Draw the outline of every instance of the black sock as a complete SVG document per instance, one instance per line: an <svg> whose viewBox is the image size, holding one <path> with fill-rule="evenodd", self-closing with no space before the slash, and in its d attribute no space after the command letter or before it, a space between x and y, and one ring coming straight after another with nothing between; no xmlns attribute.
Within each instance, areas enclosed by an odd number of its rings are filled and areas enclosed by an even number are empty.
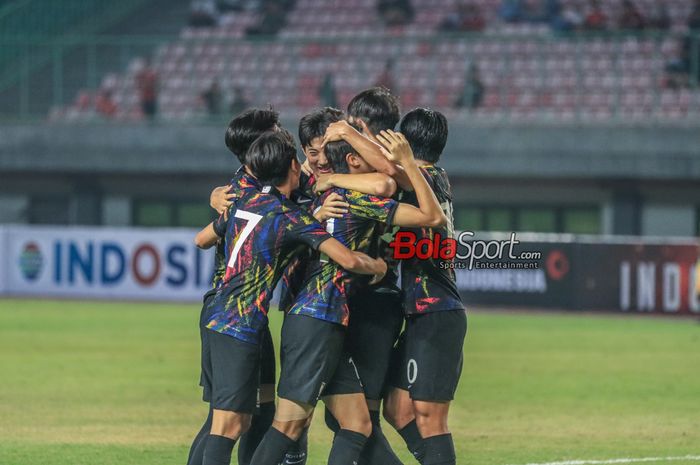
<svg viewBox="0 0 700 465"><path fill-rule="evenodd" d="M254 454L250 463L252 465L277 465L282 462L289 447L293 445L295 441L291 439L284 434L271 426L263 438Z"/></svg>
<svg viewBox="0 0 700 465"><path fill-rule="evenodd" d="M452 435L449 433L430 437L424 439L425 447L425 459L423 463L425 465L456 465L456 458Z"/></svg>
<svg viewBox="0 0 700 465"><path fill-rule="evenodd" d="M420 464L424 464L425 454L425 446L424 441L420 434L415 419L398 431L398 432L405 442L409 450Z"/></svg>
<svg viewBox="0 0 700 465"><path fill-rule="evenodd" d="M337 432L341 429L339 423L328 408L325 408L325 422L328 428L335 433L339 433Z"/></svg>
<svg viewBox="0 0 700 465"><path fill-rule="evenodd" d="M230 465L231 461L231 454L236 441L232 439L222 436L210 434L207 439L204 452L203 465Z"/></svg>
<svg viewBox="0 0 700 465"><path fill-rule="evenodd" d="M206 440L210 432L213 412L211 408L209 410L208 416L196 437L195 437L191 446L188 458L187 465L202 465L203 462L204 450L206 444Z"/></svg>
<svg viewBox="0 0 700 465"><path fill-rule="evenodd" d="M372 423L372 433L367 442L360 456L359 465L402 465L401 461L393 451L381 428L379 412L370 410L370 416Z"/></svg>
<svg viewBox="0 0 700 465"><path fill-rule="evenodd" d="M308 428L304 428L303 432L299 439L288 448L282 465L304 465L306 464L308 449Z"/></svg>
<svg viewBox="0 0 700 465"><path fill-rule="evenodd" d="M240 438L238 449L238 465L249 465L255 451L272 424L275 413L275 401L260 404L257 414L253 416L250 429Z"/></svg>
<svg viewBox="0 0 700 465"><path fill-rule="evenodd" d="M344 429L340 429L336 434L333 443L329 456L328 465L357 465L360 456L368 438L360 433Z"/></svg>

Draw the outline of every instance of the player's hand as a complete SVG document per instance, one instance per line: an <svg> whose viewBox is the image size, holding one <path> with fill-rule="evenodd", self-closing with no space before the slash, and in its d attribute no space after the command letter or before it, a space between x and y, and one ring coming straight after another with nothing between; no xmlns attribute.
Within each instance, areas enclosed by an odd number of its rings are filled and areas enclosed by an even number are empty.
<svg viewBox="0 0 700 465"><path fill-rule="evenodd" d="M229 208L232 204L232 199L237 196L231 192L234 186L229 185L216 187L213 191L210 196L210 206L220 214L227 214Z"/></svg>
<svg viewBox="0 0 700 465"><path fill-rule="evenodd" d="M335 187L331 180L333 173L329 173L327 174L321 174L316 180L313 188L315 193L319 193L324 192L328 190L333 187Z"/></svg>
<svg viewBox="0 0 700 465"><path fill-rule="evenodd" d="M314 212L314 217L320 222L324 221L330 218L340 218L349 211L349 204L345 202L342 196L336 193L331 193L326 199L321 207Z"/></svg>
<svg viewBox="0 0 700 465"><path fill-rule="evenodd" d="M414 161L414 155L410 145L403 134L389 130L383 130L377 136L377 138L381 144L387 150L389 159L395 163L403 165L412 161Z"/></svg>
<svg viewBox="0 0 700 465"><path fill-rule="evenodd" d="M337 141L344 140L350 130L355 130L344 120L331 123L326 130L322 144L323 147L328 143Z"/></svg>
<svg viewBox="0 0 700 465"><path fill-rule="evenodd" d="M361 118L357 118L350 116L348 119L349 123L360 127L362 134L369 139L377 143L379 143L374 133L370 129L365 121Z"/></svg>
<svg viewBox="0 0 700 465"><path fill-rule="evenodd" d="M372 285L376 284L381 281L384 277L387 271L387 264L383 259L379 258L375 260L379 271L375 274L369 284Z"/></svg>
<svg viewBox="0 0 700 465"><path fill-rule="evenodd" d="M302 163L301 168L302 172L308 176L310 177L313 176L313 172L310 166L308 159L307 159Z"/></svg>

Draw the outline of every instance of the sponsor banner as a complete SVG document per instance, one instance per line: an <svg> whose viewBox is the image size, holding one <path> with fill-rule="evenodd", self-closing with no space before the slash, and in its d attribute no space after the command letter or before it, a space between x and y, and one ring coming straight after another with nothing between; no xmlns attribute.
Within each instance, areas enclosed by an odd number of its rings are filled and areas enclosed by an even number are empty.
<svg viewBox="0 0 700 465"><path fill-rule="evenodd" d="M194 230L186 229L103 228L63 227L33 227L11 226L5 228L4 246L2 251L5 274L2 280L5 294L33 296L58 296L109 299L183 300L192 301L200 300L204 292L208 289L213 269L213 251L201 251L193 245Z"/></svg>
<svg viewBox="0 0 700 465"><path fill-rule="evenodd" d="M542 251L536 267L524 269L517 268L507 257L491 261L509 266L491 268L484 266L472 269L456 269L458 286L466 304L480 304L579 310L598 310L628 312L651 312L671 314L700 314L700 302L699 245L688 241L684 243L670 241L665 243L640 241L636 242L597 243L593 242L578 243L571 241L521 242L515 250Z"/></svg>
<svg viewBox="0 0 700 465"><path fill-rule="evenodd" d="M700 313L700 305L696 288L698 259L698 246L689 244L582 244L578 245L581 257L579 271L576 278L580 283L578 287L577 302L580 308L589 309L601 308L632 312Z"/></svg>
<svg viewBox="0 0 700 465"><path fill-rule="evenodd" d="M466 303L519 306L570 308L574 306L574 290L575 282L572 272L572 263L575 252L575 243L540 243L528 242L515 245L515 254L520 255L523 250L542 252L539 260L530 260L524 263L537 265L520 268L516 267L490 268L484 265L495 261L483 262L471 269L456 269L457 283ZM510 261L508 256L497 258L496 263L517 265L517 262Z"/></svg>

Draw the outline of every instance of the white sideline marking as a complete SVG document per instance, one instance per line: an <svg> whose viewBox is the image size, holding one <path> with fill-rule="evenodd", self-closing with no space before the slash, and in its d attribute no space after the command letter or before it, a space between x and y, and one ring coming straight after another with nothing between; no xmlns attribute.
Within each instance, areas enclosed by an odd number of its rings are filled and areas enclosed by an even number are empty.
<svg viewBox="0 0 700 465"><path fill-rule="evenodd" d="M682 461L700 461L700 456L692 455L685 456L656 457L634 458L623 458L603 460L576 460L541 463L530 463L525 465L595 465L618 464L638 463L647 462L659 462Z"/></svg>

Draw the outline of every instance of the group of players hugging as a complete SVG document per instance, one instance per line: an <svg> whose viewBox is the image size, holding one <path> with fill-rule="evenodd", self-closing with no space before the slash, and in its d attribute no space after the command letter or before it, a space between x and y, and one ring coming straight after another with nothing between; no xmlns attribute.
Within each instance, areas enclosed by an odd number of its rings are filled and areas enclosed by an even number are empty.
<svg viewBox="0 0 700 465"><path fill-rule="evenodd" d="M250 109L235 117L228 126L224 142L242 164L229 184L213 190L210 203L221 215L197 234L195 241L199 248L216 247L216 269L211 290L205 294L200 321L203 399L210 405L209 416L193 441L187 465L229 465L235 442L239 442L238 465L306 464L308 431L318 400L325 402L325 423L335 433L327 464L334 465L401 465L381 429L379 412L398 432L413 455L423 465L456 464L454 444L448 428L448 412L461 374L463 345L467 329L466 313L457 289L453 270L436 259L392 260L389 244L398 230L412 231L420 238L453 236L451 190L445 170L437 166L449 133L445 116L436 111L419 107L401 117L397 98L384 88L369 88L353 98L345 112L327 107L306 115L299 122L299 139L307 161L300 165L293 136L281 126L273 109ZM275 353L267 319L273 292L279 282L282 289L279 306L284 313L280 346L281 369L275 406Z"/></svg>

